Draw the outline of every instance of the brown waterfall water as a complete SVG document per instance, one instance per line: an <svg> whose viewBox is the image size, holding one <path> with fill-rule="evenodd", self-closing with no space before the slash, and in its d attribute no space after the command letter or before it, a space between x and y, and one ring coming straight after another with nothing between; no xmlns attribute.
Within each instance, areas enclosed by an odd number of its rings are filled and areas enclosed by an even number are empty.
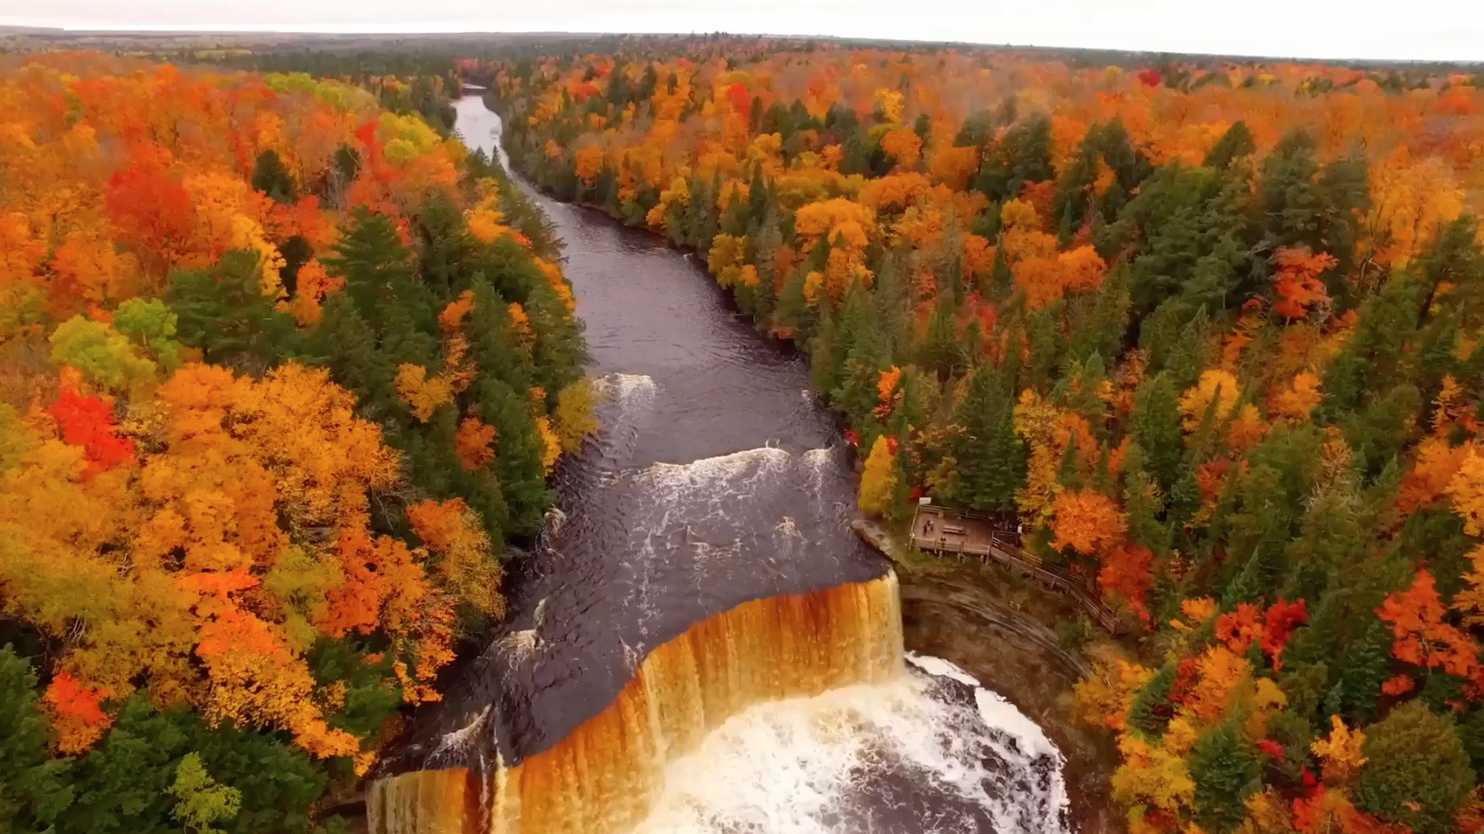
<svg viewBox="0 0 1484 834"><path fill-rule="evenodd" d="M558 510L532 553L512 564L506 586L511 616L445 688L446 700L420 712L367 791L372 834L584 834L686 832L1059 832L1066 828L1060 752L1011 705L942 660L904 656L898 586L886 563L851 535L855 479L831 418L810 397L805 362L760 338L691 259L598 213L535 196L566 244L567 266L603 393L600 436L558 471ZM458 101L458 130L469 144L497 153L498 118L475 95Z"/></svg>
<svg viewBox="0 0 1484 834"><path fill-rule="evenodd" d="M708 618L650 652L611 705L573 730L563 741L510 767L482 775L465 768L413 772L379 781L371 802L379 810L372 831L492 832L496 834L558 834L562 832L626 830L642 820L660 791L666 762L697 747L708 732L752 704L798 696L811 696L845 685L890 680L902 674L901 622L895 578L889 574L879 579L835 586L816 592L754 600ZM493 795L500 801L487 804L482 798Z"/></svg>

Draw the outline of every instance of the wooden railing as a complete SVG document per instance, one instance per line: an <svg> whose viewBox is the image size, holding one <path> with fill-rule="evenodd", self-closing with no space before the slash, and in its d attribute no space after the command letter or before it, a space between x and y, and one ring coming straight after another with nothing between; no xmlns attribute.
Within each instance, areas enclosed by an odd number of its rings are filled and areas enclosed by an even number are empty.
<svg viewBox="0 0 1484 834"><path fill-rule="evenodd" d="M910 539L919 550L986 557L1026 578L1037 582L1046 588L1070 597L1104 630L1116 634L1122 630L1122 620L1116 612L1090 593L1082 585L1063 574L1046 568L1039 559L1025 553L1011 536L991 528L987 542L974 542L963 536L951 541L945 537L920 536L915 533L918 528L915 518ZM940 518L976 519L990 521L987 517L974 514L949 511L934 507L932 512Z"/></svg>

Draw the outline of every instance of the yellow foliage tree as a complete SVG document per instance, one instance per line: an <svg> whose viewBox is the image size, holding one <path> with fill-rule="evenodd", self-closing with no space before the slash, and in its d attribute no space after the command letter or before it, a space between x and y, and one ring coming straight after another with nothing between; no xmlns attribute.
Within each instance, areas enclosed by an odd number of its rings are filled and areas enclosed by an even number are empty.
<svg viewBox="0 0 1484 834"><path fill-rule="evenodd" d="M457 597L484 615L498 618L504 616L505 602L499 591L503 571L478 516L458 498L440 502L424 500L407 507L407 518L413 532L436 557L432 566L443 582Z"/></svg>
<svg viewBox="0 0 1484 834"><path fill-rule="evenodd" d="M874 516L881 515L890 505L896 484L895 457L889 439L884 436L878 436L874 442L863 468L859 489L858 504L863 513Z"/></svg>
<svg viewBox="0 0 1484 834"><path fill-rule="evenodd" d="M1473 536L1484 536L1484 455L1480 455L1474 446L1470 445L1464 455L1461 463L1449 482L1446 491L1455 512L1463 518L1466 534Z"/></svg>
<svg viewBox="0 0 1484 834"><path fill-rule="evenodd" d="M405 363L399 366L394 382L398 395L409 408L413 416L420 422L427 422L437 409L452 402L454 391L449 379L442 375L429 375L426 369L420 365Z"/></svg>
<svg viewBox="0 0 1484 834"><path fill-rule="evenodd" d="M1192 715L1206 721L1212 721L1223 715L1232 700L1233 694L1247 685L1251 678L1251 664L1244 658L1222 645L1214 645L1197 659L1198 679L1187 700L1185 709Z"/></svg>
<svg viewBox="0 0 1484 834"><path fill-rule="evenodd" d="M1114 799L1131 807L1131 813L1140 808L1153 809L1178 816L1190 808L1194 800L1195 786L1184 757L1156 747L1134 734L1121 735L1118 744L1123 761L1111 778L1111 786Z"/></svg>
<svg viewBox="0 0 1484 834"><path fill-rule="evenodd" d="M563 452L570 454L580 451L586 437L597 431L598 423L594 411L595 404L592 383L585 379L579 379L565 386L558 392L556 405L552 415L556 434Z"/></svg>
<svg viewBox="0 0 1484 834"><path fill-rule="evenodd" d="M542 415L536 419L536 427L538 436L542 443L542 450L541 455L543 470L549 474L555 465L562 451L562 441L552 425L552 421L548 416Z"/></svg>
<svg viewBox="0 0 1484 834"><path fill-rule="evenodd" d="M921 157L922 140L910 127L899 127L888 131L881 137L881 149L892 158L901 169L910 169L916 166Z"/></svg>
<svg viewBox="0 0 1484 834"><path fill-rule="evenodd" d="M1231 372L1219 368L1203 371L1197 383L1182 395L1178 404L1182 417L1182 425L1188 433L1199 428L1208 411L1214 409L1213 416L1219 423L1232 413L1239 395L1239 384Z"/></svg>
<svg viewBox="0 0 1484 834"><path fill-rule="evenodd" d="M1294 377L1289 387L1279 391L1272 401L1271 408L1276 415L1296 420L1305 420L1323 398L1319 388L1320 381L1317 375L1310 371L1302 371Z"/></svg>
<svg viewBox="0 0 1484 834"><path fill-rule="evenodd" d="M1365 734L1357 729L1350 729L1339 715L1330 715L1331 731L1327 737L1312 742L1311 750L1321 761L1324 780L1331 785L1342 786L1348 783L1367 761L1362 752L1366 738Z"/></svg>
<svg viewBox="0 0 1484 834"><path fill-rule="evenodd" d="M1378 260L1396 267L1406 266L1438 226L1455 218L1465 209L1465 194L1456 182L1451 165L1436 156L1414 161L1406 145L1400 145L1380 164L1375 166L1371 206L1367 219L1369 230Z"/></svg>
<svg viewBox="0 0 1484 834"><path fill-rule="evenodd" d="M475 470L489 463L495 456L493 445L496 438L496 429L472 415L464 418L460 423L454 438L454 448L456 457L462 467L467 470Z"/></svg>
<svg viewBox="0 0 1484 834"><path fill-rule="evenodd" d="M1029 450L1026 483L1016 494L1017 507L1024 516L1040 521L1049 520L1052 514L1053 503L1062 488L1057 478L1057 468L1063 450L1057 441L1057 427L1060 421L1060 412L1055 406L1041 398L1033 389L1027 388L1020 395L1013 413L1013 423L1016 433L1026 443Z"/></svg>

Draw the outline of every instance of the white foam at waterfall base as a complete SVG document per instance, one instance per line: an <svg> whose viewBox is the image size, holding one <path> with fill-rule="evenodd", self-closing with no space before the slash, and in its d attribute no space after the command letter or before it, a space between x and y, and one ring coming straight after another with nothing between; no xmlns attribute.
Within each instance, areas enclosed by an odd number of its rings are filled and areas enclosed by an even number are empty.
<svg viewBox="0 0 1484 834"><path fill-rule="evenodd" d="M1061 773L1065 760L1059 749L1045 734L1044 730L1000 694L980 686L978 681L961 668L944 659L908 652L905 659L915 667L930 675L949 678L974 688L975 701L985 726L995 728L1007 735L1019 753L1035 756L1045 756L1052 759L1056 766L1047 799L1049 808L1064 809L1068 806L1069 800ZM995 744L996 748L1003 749L1003 745Z"/></svg>
<svg viewBox="0 0 1484 834"><path fill-rule="evenodd" d="M1063 820L1067 799L1061 776L1062 756L1036 725L960 670L938 659L916 657L912 662L928 675L905 674L885 683L847 686L808 698L796 698L756 705L729 719L708 735L699 748L667 765L663 790L648 818L636 828L637 834L725 833L740 834L865 834L854 805L869 800L869 781L894 772L956 800L936 812L914 812L910 830L931 834L980 831L961 809L983 809L998 834L1058 834L1065 830ZM940 673L989 696L972 703L946 696L929 675Z"/></svg>
<svg viewBox="0 0 1484 834"><path fill-rule="evenodd" d="M1041 727L1033 722L1002 696L981 686L978 681L955 664L940 658L907 652L906 659L914 666L932 676L949 678L975 688L976 702L986 725L998 728L1012 735L1026 747L1025 752L1060 757L1060 752L1044 733Z"/></svg>

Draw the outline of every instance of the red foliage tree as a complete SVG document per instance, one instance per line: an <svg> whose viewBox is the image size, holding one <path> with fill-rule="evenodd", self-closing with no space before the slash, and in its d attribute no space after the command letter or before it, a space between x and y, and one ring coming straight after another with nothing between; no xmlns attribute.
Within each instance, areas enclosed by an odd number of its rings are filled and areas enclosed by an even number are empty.
<svg viewBox="0 0 1484 834"><path fill-rule="evenodd" d="M178 179L171 175L157 152L136 148L127 165L114 173L105 185L105 206L120 238L133 243L145 252L159 252L168 256L179 252L192 232L194 211L190 195Z"/></svg>
<svg viewBox="0 0 1484 834"><path fill-rule="evenodd" d="M63 441L71 445L81 447L89 463L89 473L105 470L132 460L134 453L133 441L116 435L111 404L100 397L83 396L68 388L63 390L47 411L56 421Z"/></svg>

